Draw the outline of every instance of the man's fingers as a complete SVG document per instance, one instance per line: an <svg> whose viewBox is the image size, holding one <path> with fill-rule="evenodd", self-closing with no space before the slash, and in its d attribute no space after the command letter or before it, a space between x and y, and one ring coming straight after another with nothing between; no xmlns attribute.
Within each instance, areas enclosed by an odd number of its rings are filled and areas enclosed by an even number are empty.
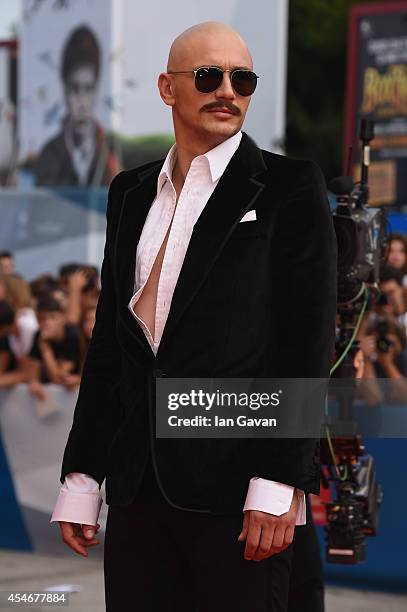
<svg viewBox="0 0 407 612"><path fill-rule="evenodd" d="M261 522L253 518L252 512L249 518L249 524L244 555L244 557L247 561L253 559L259 544L261 535Z"/></svg>
<svg viewBox="0 0 407 612"><path fill-rule="evenodd" d="M78 525L76 524L65 522L60 522L61 533L63 542L68 546L75 552L84 556L88 555L86 548L78 539L76 533Z"/></svg>
<svg viewBox="0 0 407 612"><path fill-rule="evenodd" d="M87 539L83 536L80 524L65 522L60 521L60 525L62 538L63 542L75 552L84 556L88 556L87 548L100 543L96 538ZM92 527L91 525L86 527Z"/></svg>
<svg viewBox="0 0 407 612"><path fill-rule="evenodd" d="M94 537L96 529L95 526L86 524L83 524L82 527L82 532L85 538L90 540L91 539Z"/></svg>
<svg viewBox="0 0 407 612"><path fill-rule="evenodd" d="M75 533L75 524L68 522L62 522L61 520L60 524L59 522L61 531L63 537L72 537Z"/></svg>
<svg viewBox="0 0 407 612"><path fill-rule="evenodd" d="M95 538L95 534L97 530L95 526L86 524L82 524L82 529L78 528L78 533L77 535L79 540L83 542L86 546L94 545L99 543L99 539Z"/></svg>
<svg viewBox="0 0 407 612"><path fill-rule="evenodd" d="M270 556L270 549L273 541L273 537L275 532L275 525L263 525L262 528L260 541L257 549L253 558L256 561L260 561Z"/></svg>
<svg viewBox="0 0 407 612"><path fill-rule="evenodd" d="M295 529L295 518L297 511L298 503L298 498L293 498L289 512L284 515L278 516L272 515L268 513L257 511L249 511L245 512L245 519L242 531L238 539L241 541L246 537L246 544L244 554L245 560L251 560L260 561L275 554L279 554L291 545L293 541Z"/></svg>
<svg viewBox="0 0 407 612"><path fill-rule="evenodd" d="M282 526L283 537L281 537L280 527L275 530L273 542L270 550L269 556L275 555L280 553L287 549L291 544L293 540L295 529L295 525L290 525L286 526Z"/></svg>
<svg viewBox="0 0 407 612"><path fill-rule="evenodd" d="M285 523L283 523L278 525L274 532L274 535L272 545L275 548L280 548L282 547L284 542L284 538L287 526Z"/></svg>
<svg viewBox="0 0 407 612"><path fill-rule="evenodd" d="M284 544L283 542L284 548L285 548L290 545L293 541L295 529L295 526L293 525L289 525L291 526L287 527L284 538Z"/></svg>
<svg viewBox="0 0 407 612"><path fill-rule="evenodd" d="M238 537L238 541L243 541L246 539L248 531L249 521L249 516L247 512L244 513L243 524L242 529Z"/></svg>

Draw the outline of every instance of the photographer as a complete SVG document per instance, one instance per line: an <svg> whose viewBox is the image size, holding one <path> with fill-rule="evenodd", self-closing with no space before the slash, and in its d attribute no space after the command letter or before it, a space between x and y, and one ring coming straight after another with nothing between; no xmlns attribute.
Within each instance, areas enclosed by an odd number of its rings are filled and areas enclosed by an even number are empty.
<svg viewBox="0 0 407 612"><path fill-rule="evenodd" d="M388 264L401 272L403 286L407 287L407 235L400 233L392 233L389 243L388 258Z"/></svg>
<svg viewBox="0 0 407 612"><path fill-rule="evenodd" d="M395 317L403 325L407 334L407 306L403 284L403 274L401 270L391 266L387 265L380 270L380 282L379 287L382 292L376 310L377 313Z"/></svg>
<svg viewBox="0 0 407 612"><path fill-rule="evenodd" d="M390 402L399 402L404 403L407 398L407 385L405 360L404 353L406 346L406 334L404 329L396 318L389 316L377 315L370 319L366 328L366 336L362 339L361 346L364 353L364 357L367 368L373 369L374 373L377 378L381 378L392 379L392 384L385 387L389 390L385 395L384 400Z"/></svg>

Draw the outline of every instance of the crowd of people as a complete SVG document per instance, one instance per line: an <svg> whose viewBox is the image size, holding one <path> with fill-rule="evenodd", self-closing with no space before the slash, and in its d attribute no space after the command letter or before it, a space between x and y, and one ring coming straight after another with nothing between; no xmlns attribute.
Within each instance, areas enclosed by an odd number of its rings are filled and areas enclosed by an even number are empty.
<svg viewBox="0 0 407 612"><path fill-rule="evenodd" d="M380 270L379 292L374 299L369 301L356 336L358 348L354 354L353 364L356 379L360 379L357 388L357 397L372 405L384 402L407 403L407 236L401 233L393 233L389 240ZM338 314L337 325L337 335L339 336L340 318ZM386 384L381 384L381 379L387 379Z"/></svg>
<svg viewBox="0 0 407 612"><path fill-rule="evenodd" d="M96 308L100 291L100 276L97 268L76 263L71 263L61 266L56 277L50 274L40 276L29 282L16 271L14 258L12 253L4 251L0 253L0 388L9 388L19 383L26 383L31 394L38 399L45 399L47 382L62 385L67 389L73 389L80 384L82 368L95 321Z"/></svg>
<svg viewBox="0 0 407 612"><path fill-rule="evenodd" d="M48 383L61 384L68 390L80 385L81 373L87 349L92 333L100 287L99 270L95 267L72 263L61 266L56 277L47 273L29 282L16 272L12 253L4 251L0 253L0 388L10 387L19 383L26 383L31 394L39 399L45 398L46 393L44 385ZM384 400L404 403L407 399L407 235L395 232L390 239L387 256L380 273L380 296L365 313L357 338L359 346L354 362L356 377L371 381L364 394L365 399L373 404ZM373 382L379 378L393 379L390 394L384 398L382 389Z"/></svg>

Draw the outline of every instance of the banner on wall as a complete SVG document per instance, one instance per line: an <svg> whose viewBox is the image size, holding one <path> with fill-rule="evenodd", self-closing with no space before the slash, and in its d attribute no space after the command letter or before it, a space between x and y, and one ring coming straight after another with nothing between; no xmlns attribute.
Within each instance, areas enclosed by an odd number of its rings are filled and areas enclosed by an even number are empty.
<svg viewBox="0 0 407 612"><path fill-rule="evenodd" d="M393 2L389 1L351 7L350 20L347 82L345 143L343 160L345 174L347 169L349 156L349 148L353 147L353 157L352 170L354 180L360 180L360 144L359 140L360 120L365 117L375 121L375 137L371 144L371 162L369 174L370 194L370 204L375 205L407 205L407 86L407 1Z"/></svg>

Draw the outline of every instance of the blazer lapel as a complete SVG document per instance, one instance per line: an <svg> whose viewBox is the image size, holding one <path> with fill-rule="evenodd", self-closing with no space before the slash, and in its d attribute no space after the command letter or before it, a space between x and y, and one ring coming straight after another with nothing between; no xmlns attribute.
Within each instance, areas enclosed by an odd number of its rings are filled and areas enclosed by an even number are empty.
<svg viewBox="0 0 407 612"><path fill-rule="evenodd" d="M156 195L158 176L164 160L160 160L157 164L138 174L136 184L125 191L117 231L114 249L118 291L118 311L121 319L134 339L154 358L153 352L142 329L128 308L128 304L133 294L134 288L136 253L139 240L147 215Z"/></svg>
<svg viewBox="0 0 407 612"><path fill-rule="evenodd" d="M243 133L242 140L195 225L173 296L169 313L158 350L157 356L160 354L173 333L184 312L205 280L233 229L243 215L252 207L264 188L264 184L260 179L261 174L267 170L261 151L247 135Z"/></svg>

